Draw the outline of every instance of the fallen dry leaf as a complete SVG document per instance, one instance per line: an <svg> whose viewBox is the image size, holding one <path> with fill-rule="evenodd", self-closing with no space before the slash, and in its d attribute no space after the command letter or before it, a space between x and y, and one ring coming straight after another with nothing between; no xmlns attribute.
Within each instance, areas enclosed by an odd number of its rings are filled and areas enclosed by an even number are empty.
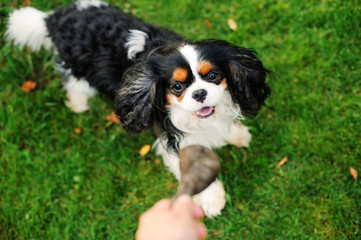
<svg viewBox="0 0 361 240"><path fill-rule="evenodd" d="M22 3L23 6L30 6L31 4L31 0L23 0Z"/></svg>
<svg viewBox="0 0 361 240"><path fill-rule="evenodd" d="M354 179L355 180L356 180L358 175L357 170L351 167L350 168L350 172L351 174Z"/></svg>
<svg viewBox="0 0 361 240"><path fill-rule="evenodd" d="M79 128L75 128L74 131L74 133L79 134L81 133L81 129Z"/></svg>
<svg viewBox="0 0 361 240"><path fill-rule="evenodd" d="M213 26L212 25L210 21L209 20L205 20L204 23L209 29Z"/></svg>
<svg viewBox="0 0 361 240"><path fill-rule="evenodd" d="M288 161L288 157L285 157L277 164L276 168L278 169L282 166Z"/></svg>
<svg viewBox="0 0 361 240"><path fill-rule="evenodd" d="M139 154L142 156L144 156L150 151L151 147L148 143L147 145L145 145L140 149Z"/></svg>
<svg viewBox="0 0 361 240"><path fill-rule="evenodd" d="M25 81L21 87L19 88L22 90L29 93L30 92L35 88L37 84L35 83L37 82L29 81Z"/></svg>
<svg viewBox="0 0 361 240"><path fill-rule="evenodd" d="M238 30L237 29L237 25L235 21L233 19L229 18L227 22L228 22L228 24L229 28L233 30L234 31Z"/></svg>
<svg viewBox="0 0 361 240"><path fill-rule="evenodd" d="M114 111L112 111L105 119L105 120L110 121L114 123L120 123L120 121L117 117Z"/></svg>

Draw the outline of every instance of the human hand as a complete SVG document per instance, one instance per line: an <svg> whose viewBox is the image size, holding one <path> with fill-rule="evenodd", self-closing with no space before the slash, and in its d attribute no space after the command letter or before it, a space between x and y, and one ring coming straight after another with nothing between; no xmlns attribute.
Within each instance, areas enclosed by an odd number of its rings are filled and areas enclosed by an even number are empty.
<svg viewBox="0 0 361 240"><path fill-rule="evenodd" d="M196 240L203 239L207 236L207 231L204 225L196 220L198 220L204 216L203 210L199 207L193 204L192 199L187 195L180 195L172 205L171 200L167 199L162 200L155 204L155 205L140 216L138 228L136 234L136 240Z"/></svg>

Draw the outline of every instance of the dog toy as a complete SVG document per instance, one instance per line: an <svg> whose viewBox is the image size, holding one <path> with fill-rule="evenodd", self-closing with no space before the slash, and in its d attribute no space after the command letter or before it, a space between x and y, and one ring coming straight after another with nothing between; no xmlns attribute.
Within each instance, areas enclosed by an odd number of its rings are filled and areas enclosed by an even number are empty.
<svg viewBox="0 0 361 240"><path fill-rule="evenodd" d="M213 182L214 182L218 175L220 170L220 164L218 158L214 152L210 149L206 147L199 145L190 145L180 150L178 155L179 155L180 162L181 180L179 185L179 189L175 199L182 194L186 194L192 196L199 193L205 189Z"/></svg>

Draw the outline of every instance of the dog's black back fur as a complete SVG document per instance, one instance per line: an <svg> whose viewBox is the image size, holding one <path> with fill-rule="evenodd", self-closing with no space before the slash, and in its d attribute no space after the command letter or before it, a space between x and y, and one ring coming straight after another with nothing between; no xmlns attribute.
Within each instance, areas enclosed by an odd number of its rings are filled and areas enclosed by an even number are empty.
<svg viewBox="0 0 361 240"><path fill-rule="evenodd" d="M128 34L130 29L140 30L148 34L149 40L146 44L144 53L139 53L145 55L149 52L170 42L183 42L183 38L176 34L152 25L147 24L113 6L90 7L84 10L78 10L76 5L73 4L65 8L61 8L46 18L46 25L52 40L56 46L59 57L59 61L65 69L71 69L73 75L78 78L85 77L90 85L114 99L122 83L122 77L125 70L135 62L127 58L127 51L124 46ZM141 59L141 56L137 56L137 60Z"/></svg>

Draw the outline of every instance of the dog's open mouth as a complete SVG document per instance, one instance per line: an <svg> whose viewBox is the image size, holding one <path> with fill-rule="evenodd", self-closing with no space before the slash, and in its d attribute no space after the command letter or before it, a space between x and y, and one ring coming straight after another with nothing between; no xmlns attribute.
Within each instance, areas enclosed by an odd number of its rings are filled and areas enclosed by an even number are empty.
<svg viewBox="0 0 361 240"><path fill-rule="evenodd" d="M215 107L204 107L200 109L195 112L194 113L195 116L199 118L206 118L214 114L215 110Z"/></svg>

